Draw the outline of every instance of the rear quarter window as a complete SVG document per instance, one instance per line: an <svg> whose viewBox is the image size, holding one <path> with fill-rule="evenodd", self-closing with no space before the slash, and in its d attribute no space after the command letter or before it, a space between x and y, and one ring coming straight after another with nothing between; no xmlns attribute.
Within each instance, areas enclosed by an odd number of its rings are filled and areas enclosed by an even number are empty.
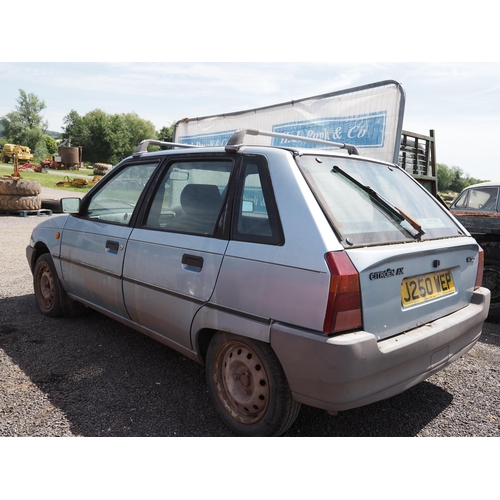
<svg viewBox="0 0 500 500"><path fill-rule="evenodd" d="M234 207L234 213L232 229L232 240L275 245L284 244L284 238L267 165L264 159L260 157L247 157L243 160L237 185Z"/></svg>

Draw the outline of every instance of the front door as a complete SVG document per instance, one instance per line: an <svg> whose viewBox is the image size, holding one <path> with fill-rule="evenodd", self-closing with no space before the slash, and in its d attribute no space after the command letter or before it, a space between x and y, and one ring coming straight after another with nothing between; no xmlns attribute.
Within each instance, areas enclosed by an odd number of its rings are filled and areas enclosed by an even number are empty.
<svg viewBox="0 0 500 500"><path fill-rule="evenodd" d="M123 301L122 282L123 262L129 237L132 231L131 222L138 201L144 187L158 164L143 164L126 166L107 183L103 183L102 188L93 193L89 202L85 202L81 213L76 216L70 216L62 234L61 255L62 272L66 291L71 295L100 309L122 317L128 317Z"/></svg>

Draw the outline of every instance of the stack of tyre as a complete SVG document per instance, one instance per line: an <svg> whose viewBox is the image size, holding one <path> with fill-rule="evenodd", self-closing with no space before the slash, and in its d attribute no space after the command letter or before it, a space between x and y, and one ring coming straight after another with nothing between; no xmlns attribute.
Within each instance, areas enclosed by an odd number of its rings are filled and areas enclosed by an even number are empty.
<svg viewBox="0 0 500 500"><path fill-rule="evenodd" d="M19 180L9 179L0 179L0 211L27 211L38 210L42 207L42 202L40 197L41 189L41 184L36 181Z"/></svg>
<svg viewBox="0 0 500 500"><path fill-rule="evenodd" d="M95 163L94 166L93 174L96 175L100 175L102 176L106 174L108 170L112 167L112 165L103 163Z"/></svg>

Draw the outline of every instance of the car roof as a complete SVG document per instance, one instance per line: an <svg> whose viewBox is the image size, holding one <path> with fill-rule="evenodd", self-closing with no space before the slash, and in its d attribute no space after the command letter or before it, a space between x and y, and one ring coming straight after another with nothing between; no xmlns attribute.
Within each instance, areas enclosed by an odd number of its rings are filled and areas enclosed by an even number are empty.
<svg viewBox="0 0 500 500"><path fill-rule="evenodd" d="M301 148L269 145L250 144L242 146L238 149L238 153L257 154L265 154L266 151L284 152L291 152L299 156L307 156L312 155L351 158L372 163L388 165L392 167L396 165L379 159L354 154L350 154L346 149ZM137 152L121 161L127 161L131 159L144 158L155 158L174 155L199 154L208 154L227 153L228 151L223 147L218 146L216 147L199 146L194 148L183 148L146 152Z"/></svg>
<svg viewBox="0 0 500 500"><path fill-rule="evenodd" d="M465 188L464 188L462 192L469 189L473 188L484 187L491 187L500 186L500 181L488 181L486 182L479 183L471 185L470 185Z"/></svg>

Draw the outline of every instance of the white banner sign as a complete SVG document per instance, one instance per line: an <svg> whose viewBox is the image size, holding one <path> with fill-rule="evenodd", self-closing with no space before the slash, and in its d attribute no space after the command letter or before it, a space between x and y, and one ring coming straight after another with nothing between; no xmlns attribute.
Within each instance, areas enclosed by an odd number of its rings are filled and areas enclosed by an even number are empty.
<svg viewBox="0 0 500 500"><path fill-rule="evenodd" d="M384 81L341 91L251 110L192 119L181 120L175 124L174 142L208 146L224 146L234 131L241 128L263 130L312 138L354 145L360 154L385 161L397 163L401 137L405 98L402 86L394 81ZM322 147L316 144L294 140L258 136L251 138L251 144L261 144L307 148Z"/></svg>

